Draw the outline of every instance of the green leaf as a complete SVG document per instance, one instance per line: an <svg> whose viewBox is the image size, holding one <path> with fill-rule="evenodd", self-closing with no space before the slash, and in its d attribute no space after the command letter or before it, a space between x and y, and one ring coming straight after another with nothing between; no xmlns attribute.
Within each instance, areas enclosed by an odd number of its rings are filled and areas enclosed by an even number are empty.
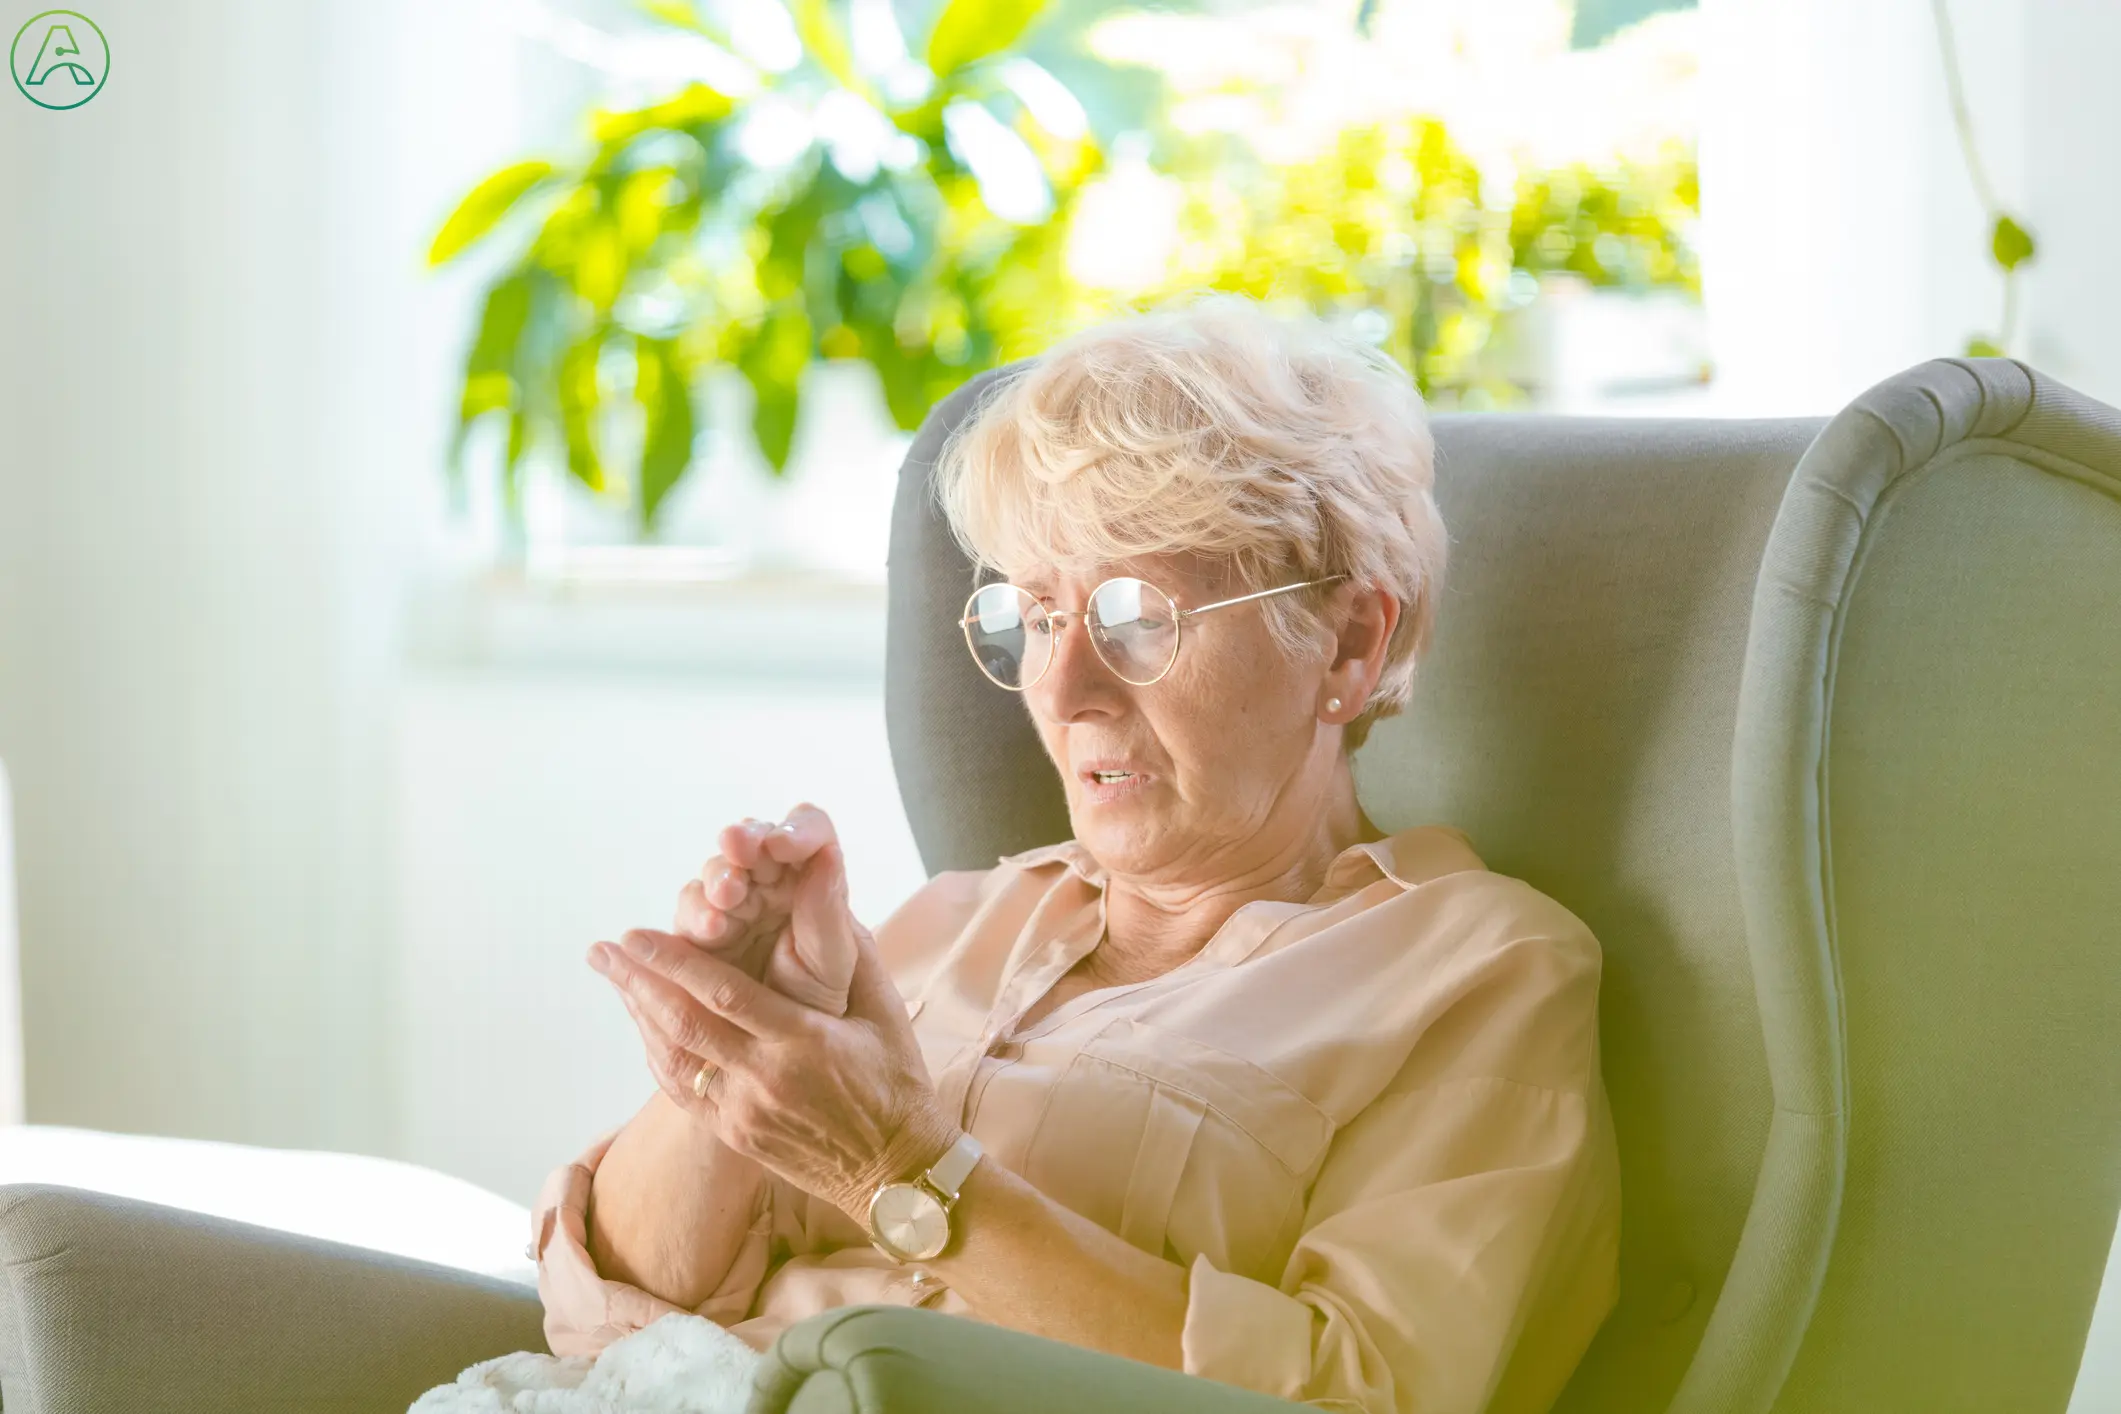
<svg viewBox="0 0 2121 1414"><path fill-rule="evenodd" d="M562 428L569 472L592 491L603 492L606 484L595 432L595 420L600 410L602 395L598 367L604 334L601 327L569 347L562 356L558 373L558 388Z"/></svg>
<svg viewBox="0 0 2121 1414"><path fill-rule="evenodd" d="M721 122L734 111L734 99L703 83L693 82L672 98L638 109L618 111L595 110L590 117L591 135L598 144L608 150L620 147L645 132L662 129L684 131Z"/></svg>
<svg viewBox="0 0 2121 1414"><path fill-rule="evenodd" d="M683 195L673 168L665 166L641 170L628 175L620 185L613 205L616 225L629 259L645 254L662 230L667 209L666 198L673 192Z"/></svg>
<svg viewBox="0 0 2121 1414"><path fill-rule="evenodd" d="M895 424L903 431L917 431L934 405L933 384L938 368L928 348L908 349L899 342L892 327L880 321L862 321L855 326L863 345L863 355L876 370L887 405Z"/></svg>
<svg viewBox="0 0 2121 1414"><path fill-rule="evenodd" d="M755 393L753 427L760 449L777 476L786 470L797 418L799 380L811 357L813 343L810 322L799 301L790 301L769 315L734 360Z"/></svg>
<svg viewBox="0 0 2121 1414"><path fill-rule="evenodd" d="M512 509L519 504L519 467L528 450L531 436L531 425L527 411L519 408L510 413L502 479L506 503Z"/></svg>
<svg viewBox="0 0 2121 1414"><path fill-rule="evenodd" d="M488 290L476 336L466 357L460 395L457 431L449 447L448 468L452 476L462 471L462 456L470 424L487 413L517 407L519 396L516 371L517 352L531 312L532 294L530 274L520 271L497 283Z"/></svg>
<svg viewBox="0 0 2121 1414"><path fill-rule="evenodd" d="M461 393L459 419L460 425L470 423L486 413L511 407L514 401L514 382L506 373L488 372L468 375L464 381Z"/></svg>
<svg viewBox="0 0 2121 1414"><path fill-rule="evenodd" d="M830 76L845 88L873 100L870 87L855 67L851 48L844 30L832 12L828 0L792 0L789 7L805 52Z"/></svg>
<svg viewBox="0 0 2121 1414"><path fill-rule="evenodd" d="M491 287L487 293L477 334L466 362L466 379L483 374L509 374L514 370L516 350L527 323L531 304L531 275L524 271L517 271Z"/></svg>
<svg viewBox="0 0 2121 1414"><path fill-rule="evenodd" d="M1991 246L1994 259L2006 272L2011 271L2035 255L2036 245L2032 235L2007 215L1999 215L1993 232Z"/></svg>
<svg viewBox="0 0 2121 1414"><path fill-rule="evenodd" d="M430 267L444 264L487 233L523 195L553 174L553 164L540 159L510 165L484 179L468 193L438 231L427 255Z"/></svg>
<svg viewBox="0 0 2121 1414"><path fill-rule="evenodd" d="M778 301L798 293L804 288L810 246L825 210L824 184L814 178L808 187L778 211L758 218L768 237L768 247L758 266L757 275L760 292L767 300Z"/></svg>
<svg viewBox="0 0 2121 1414"><path fill-rule="evenodd" d="M531 429L527 412L519 409L511 414L505 453L504 473L513 481L518 466L529 448Z"/></svg>
<svg viewBox="0 0 2121 1414"><path fill-rule="evenodd" d="M1014 45L1044 9L1045 0L949 0L930 34L926 54L927 66L940 78L947 78L969 65Z"/></svg>
<svg viewBox="0 0 2121 1414"><path fill-rule="evenodd" d="M628 271L627 251L619 231L611 221L600 219L589 224L583 231L573 270L573 286L576 292L600 314L609 310L624 287Z"/></svg>
<svg viewBox="0 0 2121 1414"><path fill-rule="evenodd" d="M676 341L642 336L636 338L637 369L635 395L644 412L645 428L639 472L639 517L645 531L666 496L682 479L691 461L697 426L687 376Z"/></svg>
<svg viewBox="0 0 2121 1414"><path fill-rule="evenodd" d="M719 40L720 36L706 23L691 0L636 0L636 6L641 12L672 26Z"/></svg>
<svg viewBox="0 0 2121 1414"><path fill-rule="evenodd" d="M1965 349L1966 357L2006 357L2005 350L1985 336L1975 335L1968 339Z"/></svg>

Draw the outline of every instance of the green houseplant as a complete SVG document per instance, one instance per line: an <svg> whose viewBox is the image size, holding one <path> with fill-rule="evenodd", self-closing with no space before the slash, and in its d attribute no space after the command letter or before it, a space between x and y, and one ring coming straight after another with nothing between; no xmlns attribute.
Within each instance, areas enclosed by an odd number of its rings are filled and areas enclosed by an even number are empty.
<svg viewBox="0 0 2121 1414"><path fill-rule="evenodd" d="M698 419L691 387L714 362L740 369L756 397L753 427L771 465L785 466L796 419L799 374L815 356L860 358L877 369L894 419L911 430L937 398L1019 344L1002 312L1033 307L1056 280L1066 201L1102 160L1088 131L1053 131L1021 93L1030 76L1003 61L1041 9L1036 0L952 0L934 23L922 56L881 77L856 67L842 20L823 0L796 0L791 11L804 44L802 62L779 73L753 69L733 93L699 82L647 107L591 114L589 156L571 165L529 159L492 174L468 194L433 239L431 264L452 262L514 212L538 215L533 235L488 291L464 368L458 438L486 419L505 422L504 484L513 499L525 456L549 446L589 489L627 495L627 483L611 475L606 449L614 403L628 399L639 409L638 464L630 491L644 527L690 464ZM1033 162L1045 209L999 213L965 153L980 144ZM682 0L646 6L658 20L732 52L726 37ZM747 155L745 139L775 122L799 134L780 162L764 167Z"/></svg>
<svg viewBox="0 0 2121 1414"><path fill-rule="evenodd" d="M1157 179L1178 189L1179 252L1152 281L1116 290L1071 276L1069 240L1086 195L1116 173L1106 147L1073 94L1023 53L1045 0L944 0L919 50L858 64L843 12L828 0L788 0L801 60L772 71L735 60L728 38L686 0L646 0L653 21L731 56L732 83L696 83L646 106L589 115L587 154L576 161L526 160L492 174L466 196L433 240L431 262L449 263L508 222L526 233L488 289L463 370L457 448L483 423L503 427L502 484L512 504L528 457L549 456L592 491L629 499L644 533L693 460L698 380L715 365L739 371L754 394L752 432L776 473L789 459L802 372L815 359L858 359L874 368L893 421L910 432L938 399L981 370L1031 353L1085 323L1189 289L1224 289L1301 303L1354 321L1445 405L1496 406L1522 399L1495 353L1497 329L1537 291L1539 274L1564 269L1597 286L1699 288L1685 231L1697 205L1690 151L1657 161L1520 173L1506 189L1487 181L1438 120L1412 115L1350 127L1323 150L1294 160L1265 161L1233 133L1176 133L1137 113L1118 120L1149 150ZM757 136L778 126L795 135L762 162Z"/></svg>

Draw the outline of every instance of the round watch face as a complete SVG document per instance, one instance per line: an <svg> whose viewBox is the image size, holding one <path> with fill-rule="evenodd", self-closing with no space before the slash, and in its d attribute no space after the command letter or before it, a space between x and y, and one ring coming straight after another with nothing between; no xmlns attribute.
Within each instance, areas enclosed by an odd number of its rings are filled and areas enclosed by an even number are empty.
<svg viewBox="0 0 2121 1414"><path fill-rule="evenodd" d="M905 1260L927 1260L939 1255L948 1244L950 1234L948 1213L935 1195L919 1185L901 1183L882 1186L872 1198L869 1213L872 1237Z"/></svg>

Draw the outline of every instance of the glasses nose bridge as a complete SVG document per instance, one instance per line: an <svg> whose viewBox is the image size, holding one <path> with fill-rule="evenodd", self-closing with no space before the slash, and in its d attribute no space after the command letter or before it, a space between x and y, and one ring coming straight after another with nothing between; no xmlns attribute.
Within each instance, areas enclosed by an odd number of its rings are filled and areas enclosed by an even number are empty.
<svg viewBox="0 0 2121 1414"><path fill-rule="evenodd" d="M1087 606L1084 610L1068 611L1043 609L1048 625L1049 634L1046 665L1040 676L1050 687L1059 685L1054 679L1055 670L1061 668L1066 631L1074 621L1083 621L1086 627L1093 610ZM1095 635L1086 633L1084 646L1099 670L1111 672L1111 667L1095 640Z"/></svg>

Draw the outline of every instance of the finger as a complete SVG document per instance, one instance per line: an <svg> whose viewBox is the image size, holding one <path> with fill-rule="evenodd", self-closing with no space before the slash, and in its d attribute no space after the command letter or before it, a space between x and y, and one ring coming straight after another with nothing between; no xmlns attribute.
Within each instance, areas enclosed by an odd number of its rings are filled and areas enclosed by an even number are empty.
<svg viewBox="0 0 2121 1414"><path fill-rule="evenodd" d="M856 928L854 932L855 955L852 975L848 987L847 1016L876 1021L896 1017L898 1024L906 1021L908 1004L887 972L876 946L873 935L867 928Z"/></svg>
<svg viewBox="0 0 2121 1414"><path fill-rule="evenodd" d="M733 930L734 925L728 914L708 902L706 885L696 877L687 883L681 892L674 918L673 931L697 943L710 944L721 940Z"/></svg>
<svg viewBox="0 0 2121 1414"><path fill-rule="evenodd" d="M644 1047L644 1059L651 1077L661 1091L682 1110L712 1096L696 1096L691 1093L691 1083L703 1062L678 1049L652 1020L644 1014L631 993L614 981L614 991L635 1027ZM612 965L599 948L593 948L589 954L592 967L610 979Z"/></svg>
<svg viewBox="0 0 2121 1414"><path fill-rule="evenodd" d="M699 1111L719 1117L715 1080L724 1072L720 1066L676 1045L652 1021L642 1020L641 1025L650 1073L660 1089L682 1109ZM704 1086L700 1080L703 1069L708 1072Z"/></svg>
<svg viewBox="0 0 2121 1414"><path fill-rule="evenodd" d="M703 1063L700 1059L678 1049L651 1020L645 1017L629 992L615 985L614 989L641 1037L647 1068L658 1089L681 1108L688 1108L709 1097L693 1095L690 1082Z"/></svg>
<svg viewBox="0 0 2121 1414"><path fill-rule="evenodd" d="M713 1079L721 1073L718 1068L710 1071L708 1082L702 1091L695 1092L694 1083L703 1065L708 1064L687 1053L667 1047L659 1051L651 1050L649 1070L659 1089L682 1110L718 1116Z"/></svg>
<svg viewBox="0 0 2121 1414"><path fill-rule="evenodd" d="M784 1035L806 1028L815 1012L779 994L733 966L672 935L639 928L626 933L620 942L629 960L677 988L717 1019L756 1037Z"/></svg>
<svg viewBox="0 0 2121 1414"><path fill-rule="evenodd" d="M640 1016L653 1024L673 1046L721 1066L742 1064L753 1042L744 1029L709 1008L676 981L624 950L602 942L596 946L605 952L605 976L629 995ZM697 959L706 960L706 954L674 935L660 934L667 949L681 949ZM743 974L718 963L737 977ZM625 935L629 939L639 936L639 930Z"/></svg>
<svg viewBox="0 0 2121 1414"><path fill-rule="evenodd" d="M724 827L717 838L720 857L746 869L756 862L758 837L750 827L760 822L748 819Z"/></svg>
<svg viewBox="0 0 2121 1414"><path fill-rule="evenodd" d="M823 845L801 868L790 912L791 922L786 949L777 948L767 968L765 979L783 994L830 1015L841 1015L846 1011L849 985L857 960L856 934L863 930L849 909L839 847L836 842Z"/></svg>
<svg viewBox="0 0 2121 1414"><path fill-rule="evenodd" d="M830 818L823 810L808 802L802 802L792 809L782 824L765 839L763 847L769 855L785 864L796 864L807 860L819 850L836 842L836 832Z"/></svg>
<svg viewBox="0 0 2121 1414"><path fill-rule="evenodd" d="M747 817L743 822L725 828L720 838L723 856L755 875L756 882L769 883L779 878L782 865L762 852L761 843L776 828L773 822Z"/></svg>
<svg viewBox="0 0 2121 1414"><path fill-rule="evenodd" d="M742 925L755 921L767 904L755 873L731 861L718 857L702 867L698 879L702 887L702 895L708 906L729 915L731 932L740 931Z"/></svg>
<svg viewBox="0 0 2121 1414"><path fill-rule="evenodd" d="M741 904L753 892L750 870L727 859L716 859L703 868L700 877L707 901L719 909L730 910Z"/></svg>

